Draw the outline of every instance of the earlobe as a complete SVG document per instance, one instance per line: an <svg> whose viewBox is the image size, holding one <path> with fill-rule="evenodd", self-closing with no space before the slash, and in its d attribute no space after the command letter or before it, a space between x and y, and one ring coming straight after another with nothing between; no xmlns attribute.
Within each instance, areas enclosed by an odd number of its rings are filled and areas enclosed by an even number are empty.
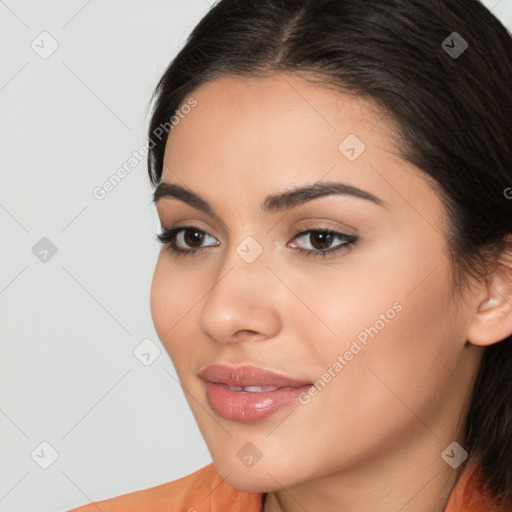
<svg viewBox="0 0 512 512"><path fill-rule="evenodd" d="M477 309L468 328L467 339L470 343L480 346L488 346L504 340L512 334L512 268L509 268L501 266L491 275L487 282L485 298L479 302Z"/></svg>

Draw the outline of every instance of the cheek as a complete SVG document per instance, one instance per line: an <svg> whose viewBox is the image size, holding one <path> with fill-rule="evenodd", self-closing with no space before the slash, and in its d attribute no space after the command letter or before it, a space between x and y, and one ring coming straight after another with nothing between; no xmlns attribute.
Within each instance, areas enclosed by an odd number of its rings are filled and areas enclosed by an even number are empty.
<svg viewBox="0 0 512 512"><path fill-rule="evenodd" d="M199 298L199 293L186 283L182 273L171 265L163 252L157 261L151 285L150 298L150 307L153 322L157 333L173 362L180 342L182 344L185 334L182 330L186 323L186 318L194 304Z"/></svg>
<svg viewBox="0 0 512 512"><path fill-rule="evenodd" d="M335 337L329 334L318 337L318 323L308 331L303 331L303 339L314 340L310 347L308 361L319 392L301 411L300 426L306 431L314 432L317 446L311 446L311 453L322 452L323 459L317 463L323 472L327 466L335 468L343 461L355 462L360 459L374 456L393 444L425 431L425 425L436 426L444 402L452 392L451 381L457 365L457 344L452 342L460 333L450 317L456 313L451 305L446 287L446 277L440 273L409 296L405 293L398 295L401 307L392 308L396 294L381 296L374 294L365 301L364 295L349 295L346 300L353 311L362 310L356 321L349 315L343 315L345 322L339 325L342 334ZM381 313L385 314L390 305L394 313L388 313L388 322L377 322ZM318 443L318 439L326 439L325 443ZM292 430L286 434L293 437Z"/></svg>
<svg viewBox="0 0 512 512"><path fill-rule="evenodd" d="M323 333L329 338L349 341L359 335L363 341L368 331L389 332L389 325L399 324L402 330L411 327L420 338L423 332L419 327L428 325L433 331L449 317L452 298L448 284L452 278L449 263L443 250L443 238L419 231L417 234L404 232L397 236L382 237L374 247L371 243L354 251L336 269L320 269L317 275L310 273L303 282L304 301L317 316L316 328L323 324Z"/></svg>
<svg viewBox="0 0 512 512"><path fill-rule="evenodd" d="M323 398L325 407L339 403L348 406L347 410L357 411L352 420L345 417L342 422L355 432L360 424L373 425L377 418L388 425L389 431L413 424L418 421L411 411L426 420L435 413L447 392L459 355L462 332L456 320L457 312L451 301L451 295L446 285L450 276L439 269L421 287L410 293L411 288L403 283L395 283L394 293L390 291L391 285L382 287L387 291L380 294L372 294L367 297L363 294L351 295L347 309L355 314L342 315L345 321L340 327L341 334L329 341L329 337L323 337L325 342L316 347L318 378L342 356L342 366L337 365L338 373Z"/></svg>
<svg viewBox="0 0 512 512"><path fill-rule="evenodd" d="M169 314L170 310L169 305L169 301L176 301L175 294L170 293L171 287L171 280L168 274L165 270L162 261L162 256L160 255L157 262L152 279L150 295L150 307L153 323L161 341L164 342L164 334L172 325L172 319Z"/></svg>
<svg viewBox="0 0 512 512"><path fill-rule="evenodd" d="M313 312L301 307L294 312L293 322L302 334L301 339L307 341L314 377L329 380L328 369L341 377L330 380L337 382L329 386L332 400L365 403L368 411L376 411L375 402L392 404L398 401L395 392L407 403L416 403L418 407L435 398L433 394L441 392L458 360L462 332L448 284L452 278L448 261L437 245L431 246L429 255L417 242L400 246L380 247L377 259L374 252L372 262L361 252L344 266L340 266L336 278L332 277L335 273L305 277L310 284L301 297Z"/></svg>

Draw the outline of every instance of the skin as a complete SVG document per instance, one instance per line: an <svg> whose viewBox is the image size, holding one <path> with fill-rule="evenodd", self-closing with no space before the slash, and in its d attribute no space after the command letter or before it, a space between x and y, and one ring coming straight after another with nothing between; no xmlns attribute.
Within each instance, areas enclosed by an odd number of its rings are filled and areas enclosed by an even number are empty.
<svg viewBox="0 0 512 512"><path fill-rule="evenodd" d="M219 218L215 218L177 199L163 198L156 203L161 225L167 228L192 224L208 233L201 245L207 249L198 256L177 256L163 245L154 273L151 292L151 309L155 328L174 365L189 404L219 472L231 486L246 492L267 492L266 512L299 510L349 512L378 509L382 512L441 512L463 467L455 471L439 456L452 441L461 441L457 432L484 347L505 337L512 328L505 305L490 301L489 287L475 282L461 297L451 292L452 270L446 254L447 216L440 199L421 172L397 156L392 124L370 100L330 90L289 73L254 79L222 77L193 91L198 103L172 130L167 143L162 181L180 184L209 201ZM247 425L221 419L209 406L199 371L210 363L250 364L312 382L317 381L366 327L372 326L396 301L403 307L307 405L295 404L256 424ZM383 206L352 196L332 195L318 198L285 212L264 213L260 207L266 196L319 181L343 182L364 189L387 203ZM323 258L301 255L296 248L323 250L317 239L306 234L296 239L296 231L324 228L360 237L354 246ZM349 161L337 148L348 134L356 134L367 148L355 161ZM253 263L246 263L235 250L248 235L255 239L264 251ZM236 456L247 442L254 443L263 457L249 469ZM329 248L341 245L340 239L334 239ZM199 247L181 242L181 249ZM495 289L504 291L497 279Z"/></svg>

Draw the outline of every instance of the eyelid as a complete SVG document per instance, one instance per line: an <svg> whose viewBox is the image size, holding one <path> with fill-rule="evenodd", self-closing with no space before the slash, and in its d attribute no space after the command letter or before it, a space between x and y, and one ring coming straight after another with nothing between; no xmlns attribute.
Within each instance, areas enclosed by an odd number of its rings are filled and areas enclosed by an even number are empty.
<svg viewBox="0 0 512 512"><path fill-rule="evenodd" d="M169 227L169 228L162 226L162 232L156 236L160 241L163 238L167 238L172 236L174 238L179 234L183 232L190 231L198 231L209 237L213 238L218 242L213 246L217 246L221 243L217 238L208 231L195 225L189 224L184 225L177 225Z"/></svg>
<svg viewBox="0 0 512 512"><path fill-rule="evenodd" d="M291 241L292 242L300 238L311 234L312 233L327 233L342 241L332 248L321 250L316 250L304 249L299 247L295 248L300 252L310 252L319 255L324 255L336 253L339 251L348 251L359 242L359 236L357 236L334 230L330 228L321 226L314 226L316 227L302 228L298 228L295 235Z"/></svg>
<svg viewBox="0 0 512 512"><path fill-rule="evenodd" d="M189 256L199 256L206 255L208 248L220 245L220 242L215 237L205 230L189 224L190 225L180 225L169 228L162 227L162 233L156 237L163 245L167 246L167 250L176 257ZM359 237L331 229L323 225L315 225L315 226L296 228L296 235L292 238L291 243L297 239L312 233L327 233L343 241L332 248L322 249L306 249L299 247L293 248L296 253L315 258L319 257L323 259L331 256L334 258L339 255L348 253L359 241ZM183 249L176 244L176 237L186 231L197 231L216 240L216 244L199 247L197 248Z"/></svg>
<svg viewBox="0 0 512 512"><path fill-rule="evenodd" d="M359 232L358 228L349 224L343 222L329 217L307 217L309 218L296 220L295 224L300 226L294 226L293 230L296 232L300 232L308 230L326 230L335 231L341 234L344 234L348 236L358 236Z"/></svg>
<svg viewBox="0 0 512 512"><path fill-rule="evenodd" d="M165 201L164 197L157 205L157 213L161 226L168 225L172 228L180 226L186 227L191 225L204 231L208 232L212 230L216 231L224 236L233 230L221 220L209 215L188 205L178 205L179 201ZM161 202L162 206L158 209Z"/></svg>

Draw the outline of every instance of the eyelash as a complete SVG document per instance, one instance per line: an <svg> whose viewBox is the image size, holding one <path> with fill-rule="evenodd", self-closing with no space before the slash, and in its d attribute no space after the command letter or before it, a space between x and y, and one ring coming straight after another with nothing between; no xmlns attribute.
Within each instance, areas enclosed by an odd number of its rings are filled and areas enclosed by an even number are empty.
<svg viewBox="0 0 512 512"><path fill-rule="evenodd" d="M293 241L301 235L313 233L321 233L334 236L344 242L333 249L319 250L314 250L299 248L295 248L299 253L307 256L316 258L317 256L326 257L327 255L349 250L357 243L358 237L323 228L315 227L316 228L297 229ZM157 240L162 244L167 245L169 250L177 256L195 256L201 254L211 246L204 247L197 249L181 249L176 244L176 238L179 233L183 231L193 231L201 233L211 237L214 237L208 232L193 226L182 226L170 229L162 228L162 232L156 235Z"/></svg>

